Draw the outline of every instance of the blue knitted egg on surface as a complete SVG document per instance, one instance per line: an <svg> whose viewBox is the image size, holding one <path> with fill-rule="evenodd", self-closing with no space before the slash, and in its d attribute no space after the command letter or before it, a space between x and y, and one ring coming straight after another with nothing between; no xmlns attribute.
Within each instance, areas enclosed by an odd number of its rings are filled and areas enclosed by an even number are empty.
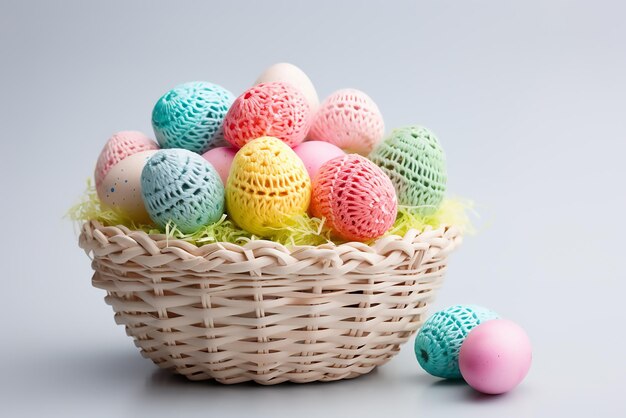
<svg viewBox="0 0 626 418"><path fill-rule="evenodd" d="M170 220L184 233L194 233L199 227L219 221L224 212L224 187L218 173L211 164L199 155L184 149L169 149L156 152L147 162L141 174L141 183L143 200L147 211L153 221L163 229Z"/></svg>
<svg viewBox="0 0 626 418"><path fill-rule="evenodd" d="M161 148L183 148L198 153L202 153L224 143L223 136L223 120L235 97L231 92L218 85L207 82L199 81L185 83L177 86L161 97L155 105L152 114L152 123L156 138Z"/></svg>
<svg viewBox="0 0 626 418"><path fill-rule="evenodd" d="M459 354L462 343L473 328L483 322L498 318L497 314L483 307L472 305L463 306L457 305L437 312L424 323L416 337L414 348L417 359L422 368L430 374L441 378L461 378L458 361Z"/></svg>

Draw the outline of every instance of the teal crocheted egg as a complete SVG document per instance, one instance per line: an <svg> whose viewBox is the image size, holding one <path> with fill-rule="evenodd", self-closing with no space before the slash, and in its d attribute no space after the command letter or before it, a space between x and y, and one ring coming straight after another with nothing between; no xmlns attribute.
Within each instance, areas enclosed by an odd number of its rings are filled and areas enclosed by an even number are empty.
<svg viewBox="0 0 626 418"><path fill-rule="evenodd" d="M441 378L462 378L459 368L458 359L461 346L470 331L476 326L485 321L498 318L497 314L483 307L471 305L466 306L458 305L437 312L424 323L416 337L414 348L417 359L422 368L430 374Z"/></svg>
<svg viewBox="0 0 626 418"><path fill-rule="evenodd" d="M234 99L233 94L219 85L206 82L198 81L178 85L160 98L154 107L152 114L152 123L156 138L161 148L182 148L198 153L202 153L223 143L223 124L224 118Z"/></svg>
<svg viewBox="0 0 626 418"><path fill-rule="evenodd" d="M416 125L396 129L380 144L370 154L369 159L379 166L390 178L396 190L398 199L400 205L419 207L420 212L425 214L432 213L440 204L445 194L447 177L444 153L435 135L426 128Z"/></svg>
<svg viewBox="0 0 626 418"><path fill-rule="evenodd" d="M169 149L156 152L147 162L141 174L142 197L147 211L153 221L163 229L171 221L184 233L193 233L201 226L210 224L219 220L224 212L224 187L217 172L210 163L198 154L182 149Z"/></svg>

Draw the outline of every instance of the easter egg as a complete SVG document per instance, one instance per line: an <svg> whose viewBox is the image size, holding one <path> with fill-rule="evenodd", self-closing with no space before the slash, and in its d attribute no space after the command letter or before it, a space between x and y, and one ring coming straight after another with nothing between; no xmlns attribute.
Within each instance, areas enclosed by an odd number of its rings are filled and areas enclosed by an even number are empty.
<svg viewBox="0 0 626 418"><path fill-rule="evenodd" d="M516 387L525 377L529 371L532 360L532 348L529 338L522 328L513 322L508 320L498 319L478 325L471 331L461 346L459 357L459 365L462 376L469 385L480 392L488 394L499 394L507 392Z"/></svg>
<svg viewBox="0 0 626 418"><path fill-rule="evenodd" d="M299 89L306 99L312 112L316 111L319 105L319 98L314 86L310 79L301 69L294 65L289 63L277 63L267 68L259 77L254 84L273 82L284 82L290 84Z"/></svg>
<svg viewBox="0 0 626 418"><path fill-rule="evenodd" d="M311 203L311 213L318 218L325 218L327 224L337 236L345 240L352 241L364 241L382 236L394 223L397 213L397 201L394 188L388 177L381 169L365 158L356 154L352 154L332 159L321 166L313 181L313 189Z"/></svg>
<svg viewBox="0 0 626 418"><path fill-rule="evenodd" d="M420 211L425 214L433 212L440 204L443 199L446 189L446 166L444 153L436 136L426 128L419 126L410 126L396 129L369 155L370 160L379 166L390 178L396 190L401 205L421 207Z"/></svg>
<svg viewBox="0 0 626 418"><path fill-rule="evenodd" d="M349 152L367 155L382 140L384 133L384 123L383 118L375 102L363 92L355 89L343 89L333 93L321 104L313 119L309 135L309 139L329 142Z"/></svg>
<svg viewBox="0 0 626 418"><path fill-rule="evenodd" d="M226 185L230 169L234 158L237 152L237 149L230 147L217 147L206 152L201 156L212 165L218 173L223 184Z"/></svg>
<svg viewBox="0 0 626 418"><path fill-rule="evenodd" d="M177 86L162 96L155 105L152 114L152 124L157 140L162 148L182 148L198 153L202 153L220 144L223 137L223 125L225 116L234 99L232 93L218 85L202 81L184 83Z"/></svg>
<svg viewBox="0 0 626 418"><path fill-rule="evenodd" d="M414 348L417 359L422 368L431 375L444 378L461 378L459 367L459 353L462 343L473 328L486 321L498 318L497 314L483 307L471 305L467 306L457 305L445 309L434 314L424 323L416 337Z"/></svg>
<svg viewBox="0 0 626 418"><path fill-rule="evenodd" d="M171 220L182 233L194 233L199 227L219 221L224 212L224 187L216 170L201 156L185 149L167 149L156 152L147 162L141 175L142 192L145 206L152 220L163 229Z"/></svg>
<svg viewBox="0 0 626 418"><path fill-rule="evenodd" d="M332 144L322 141L306 141L293 148L294 151L303 162L311 179L313 179L319 170L320 167L326 162L334 158L345 155L344 151Z"/></svg>
<svg viewBox="0 0 626 418"><path fill-rule="evenodd" d="M111 168L125 158L136 153L149 150L158 150L158 144L142 133L137 131L122 131L115 134L109 138L100 153L96 165L94 176L96 186L99 186Z"/></svg>
<svg viewBox="0 0 626 418"><path fill-rule="evenodd" d="M242 147L250 141L260 137L266 136L278 138L291 147L296 146L304 140L310 127L311 111L304 95L296 88L289 84L282 82L271 82L256 85L247 90L234 101L226 116L224 126L224 136L229 143L238 148Z"/></svg>
<svg viewBox="0 0 626 418"><path fill-rule="evenodd" d="M120 161L111 168L96 189L99 199L104 206L115 209L135 222L139 224L146 224L151 223L142 198L141 174L146 162L158 151L154 150L137 152Z"/></svg>
<svg viewBox="0 0 626 418"><path fill-rule="evenodd" d="M238 151L233 161L226 188L226 202L228 214L237 225L249 232L262 237L269 236L278 229L285 228L292 217L305 214L310 203L311 183L304 164L291 148L277 138L269 137L261 137L250 142Z"/></svg>

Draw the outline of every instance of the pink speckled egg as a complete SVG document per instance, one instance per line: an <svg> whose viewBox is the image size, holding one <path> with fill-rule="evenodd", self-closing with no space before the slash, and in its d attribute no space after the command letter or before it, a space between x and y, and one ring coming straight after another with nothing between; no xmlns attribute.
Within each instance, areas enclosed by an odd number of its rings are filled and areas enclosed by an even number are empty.
<svg viewBox="0 0 626 418"><path fill-rule="evenodd" d="M349 152L353 152L363 155L369 154L376 145L382 140L384 133L384 123L382 115L374 101L363 92L353 89L344 89L331 94L320 106L314 117L308 139L319 140L329 142Z"/></svg>
<svg viewBox="0 0 626 418"><path fill-rule="evenodd" d="M311 119L311 110L303 94L295 87L290 84L282 82L271 82L256 85L247 90L234 101L225 118L224 125L224 137L233 146L240 148L249 142L260 137L268 136L277 138L293 148L304 140L309 131Z"/></svg>
<svg viewBox="0 0 626 418"><path fill-rule="evenodd" d="M206 152L201 156L212 165L218 173L223 184L226 184L232 163L237 151L237 149L230 147L217 147Z"/></svg>
<svg viewBox="0 0 626 418"><path fill-rule="evenodd" d="M125 158L136 153L149 150L159 150L158 144L141 132L135 131L121 131L111 136L106 143L100 153L95 170L94 175L96 186L100 185L107 174L112 167Z"/></svg>
<svg viewBox="0 0 626 418"><path fill-rule="evenodd" d="M142 196L141 179L141 173L149 158L157 152L156 150L148 150L139 152L125 158L113 166L102 181L96 188L98 196L104 206L115 209L135 222L141 224L150 224L151 220L145 207Z"/></svg>
<svg viewBox="0 0 626 418"><path fill-rule="evenodd" d="M337 157L344 156L345 152L336 146L327 142L321 141L307 141L293 148L294 151L304 163L310 178L313 179L323 164L332 159Z"/></svg>
<svg viewBox="0 0 626 418"><path fill-rule="evenodd" d="M310 209L313 215L319 218L325 218L327 224L337 236L348 241L365 241L382 236L394 223L397 213L397 200L395 190L388 176L378 167L366 158L356 154L352 154L335 158L323 164L314 178Z"/></svg>
<svg viewBox="0 0 626 418"><path fill-rule="evenodd" d="M461 347L459 355L459 368L464 379L471 387L485 394L500 394L510 391L520 383L528 373L532 358L532 350L530 341L524 330L512 321L501 319L496 319L482 323L474 328L468 335Z"/></svg>

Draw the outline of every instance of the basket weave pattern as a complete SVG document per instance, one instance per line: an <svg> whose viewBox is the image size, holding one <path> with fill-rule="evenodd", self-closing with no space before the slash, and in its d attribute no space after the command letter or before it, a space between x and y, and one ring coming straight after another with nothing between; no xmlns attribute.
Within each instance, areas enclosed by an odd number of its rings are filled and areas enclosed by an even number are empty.
<svg viewBox="0 0 626 418"><path fill-rule="evenodd" d="M461 240L460 232L453 226L419 233L412 229L404 237L392 236L381 238L370 246L360 243L287 248L277 243L263 240L252 241L242 246L229 243L215 243L198 247L182 240L168 240L165 235L150 235L123 227L106 227L93 220L82 225L80 247L93 256L93 286L107 291L106 301L114 309L116 322L125 326L144 356L163 368L172 369L192 380L214 379L223 383L235 383L253 380L262 384L274 384L289 381L297 382L326 381L357 377L388 361L424 321L427 307L444 274L448 255Z"/></svg>

